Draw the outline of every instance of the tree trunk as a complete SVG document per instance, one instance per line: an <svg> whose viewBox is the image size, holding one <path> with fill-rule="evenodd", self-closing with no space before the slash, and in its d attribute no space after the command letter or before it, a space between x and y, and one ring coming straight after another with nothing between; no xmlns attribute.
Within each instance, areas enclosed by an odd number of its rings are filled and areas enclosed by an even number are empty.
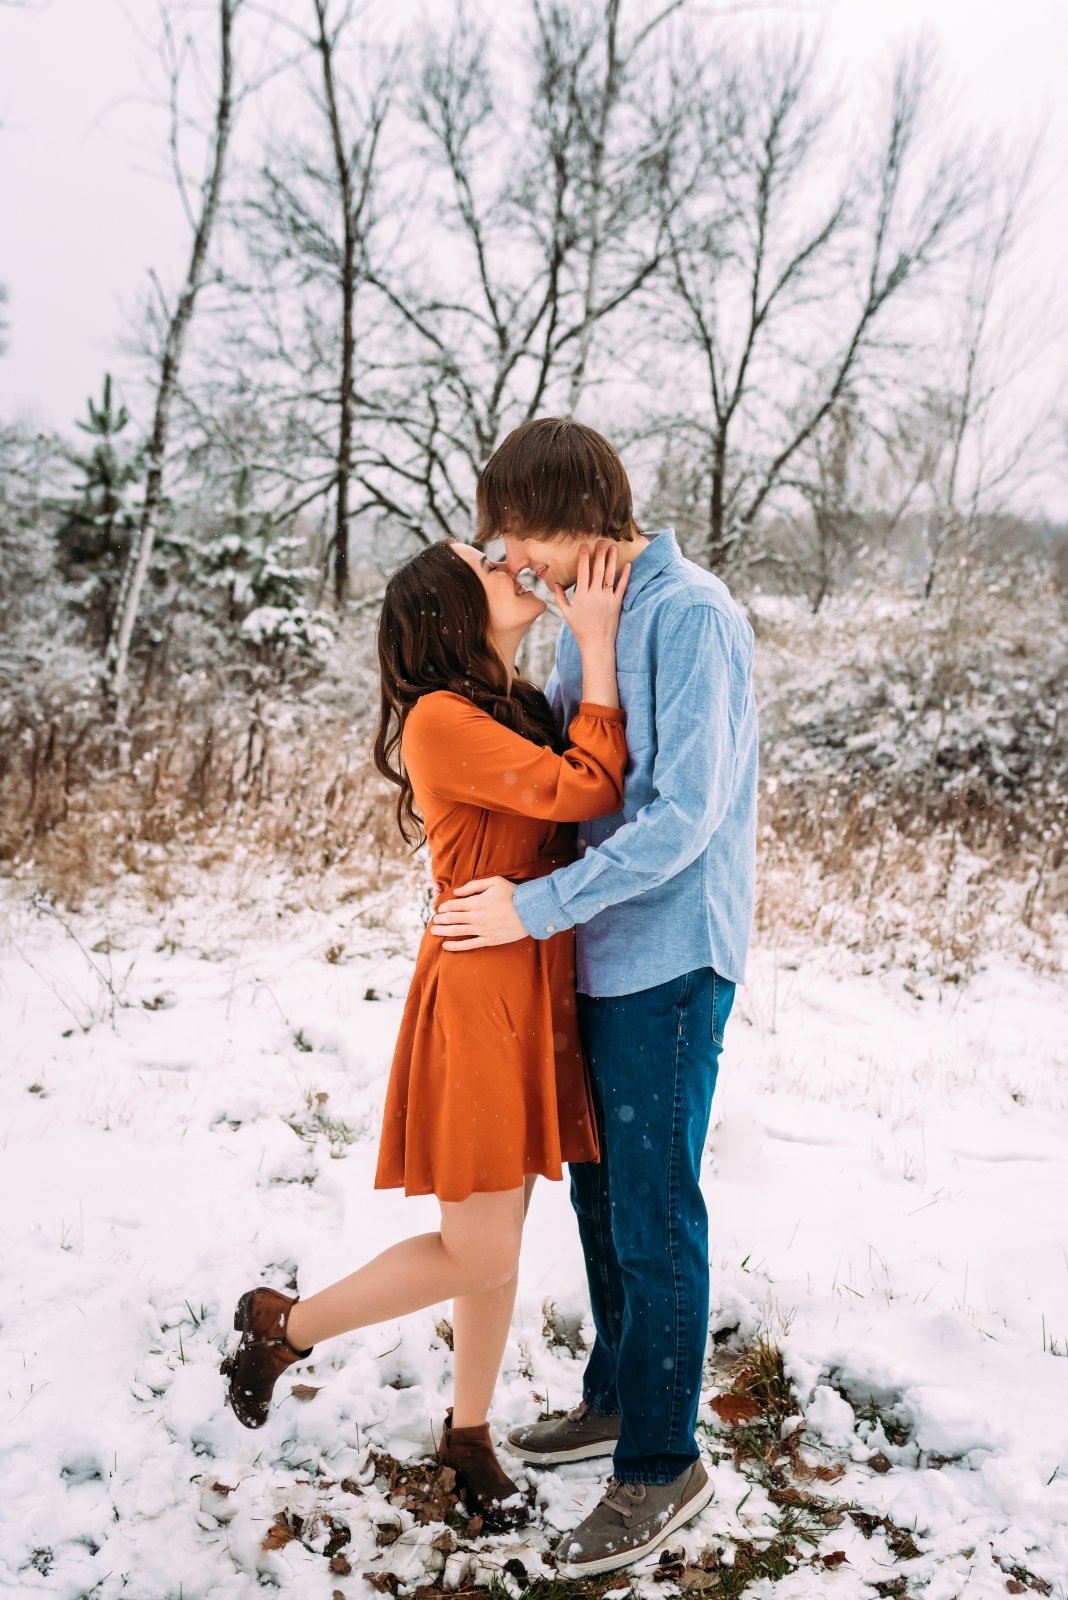
<svg viewBox="0 0 1068 1600"><path fill-rule="evenodd" d="M184 286L166 332L148 456L146 491L139 528L130 546L115 611L115 625L107 643L104 666L105 695L116 722L126 722L126 679L130 642L153 549L163 496L163 475L171 408L185 340L200 285L221 192L232 119L232 28L235 9L241 0L219 0L220 40L220 77L213 141L213 157Z"/></svg>
<svg viewBox="0 0 1068 1600"><path fill-rule="evenodd" d="M338 608L344 608L349 592L349 495L352 461L353 409L352 398L354 355L354 289L352 277L354 254L346 229L345 276L343 295L343 342L337 472L337 492L334 547L334 593Z"/></svg>
<svg viewBox="0 0 1068 1600"><path fill-rule="evenodd" d="M728 552L728 543L725 533L726 440L724 431L720 429L716 434L713 446L709 511L708 565L714 569L723 565Z"/></svg>
<svg viewBox="0 0 1068 1600"><path fill-rule="evenodd" d="M607 0L605 11L607 62L591 158L590 233L581 330L578 337L578 349L571 373L567 412L574 415L582 390L591 346L603 234L602 211L604 184L604 170L610 118L619 93L619 67L617 53L617 37L620 0Z"/></svg>
<svg viewBox="0 0 1068 1600"><path fill-rule="evenodd" d="M816 575L815 590L810 599L811 611L813 615L817 615L830 591L833 531L829 517L821 510L813 509L814 529L816 537Z"/></svg>
<svg viewBox="0 0 1068 1600"><path fill-rule="evenodd" d="M314 0L318 27L317 45L322 61L324 95L343 214L343 246L341 272L342 304L342 367L340 380L333 566L335 600L339 609L344 608L349 594L349 498L352 463L355 284L357 245L351 163L345 147L334 73L333 44L327 31L326 18L327 0Z"/></svg>

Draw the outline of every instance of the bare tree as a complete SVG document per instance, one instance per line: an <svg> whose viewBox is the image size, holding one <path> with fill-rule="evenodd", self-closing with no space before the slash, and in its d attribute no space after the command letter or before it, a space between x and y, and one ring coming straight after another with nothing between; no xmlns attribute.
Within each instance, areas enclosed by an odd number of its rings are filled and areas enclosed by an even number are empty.
<svg viewBox="0 0 1068 1600"><path fill-rule="evenodd" d="M795 490L807 512L804 521L787 511L799 548L795 560L803 580L813 614L817 614L826 599L837 590L852 564L864 554L869 525L865 489L868 472L868 432L853 395L846 393L811 435L807 452L809 469L803 475L783 480L783 486Z"/></svg>
<svg viewBox="0 0 1068 1600"><path fill-rule="evenodd" d="M176 177L194 234L183 287L173 305L164 303L164 334L156 391L152 428L147 447L148 469L144 502L139 527L132 542L117 598L114 624L104 655L104 690L117 723L125 721L125 684L130 643L156 535L163 496L164 470L172 408L186 339L205 271L210 242L220 203L233 117L234 67L232 36L235 17L244 0L218 0L219 50L219 78L209 142L208 166L195 208L187 192L177 150L179 119L180 60L175 51L170 16L163 10L171 82L172 138Z"/></svg>
<svg viewBox="0 0 1068 1600"><path fill-rule="evenodd" d="M927 564L923 593L929 599L945 563L952 555L962 559L975 544L986 520L1004 509L1005 491L1017 489L1049 439L1048 419L1036 416L1013 392L1040 350L1039 340L1021 329L1014 304L1006 304L1005 273L1025 231L1027 202L1040 148L1036 141L1015 164L996 165L989 174L983 221L970 254L963 292L958 299L953 357L955 382L927 400L926 413L941 438L926 480L931 499L925 521ZM1011 401L1016 401L1017 417L1006 414ZM1042 328L1041 345L1045 344L1050 329Z"/></svg>
<svg viewBox="0 0 1068 1600"><path fill-rule="evenodd" d="M656 273L661 254L654 194L684 110L657 86L654 35L678 6L673 0L639 27L620 27L620 0L602 0L595 11L531 0L529 46L532 73L510 94L488 40L460 14L445 36L420 42L406 85L406 127L390 114L396 65L388 59L362 99L351 86L374 55L341 36L350 13L331 23L326 4L313 0L317 25L311 42L321 68L315 98L326 138L318 144L303 133L271 153L254 199L237 209L241 244L253 259L248 283L234 287L255 329L237 311L226 384L200 396L200 437L218 439L229 424L254 427L246 449L233 437L233 467L253 464L276 489L278 518L334 498L333 547L341 550L350 525L383 534L374 547L396 553L392 543L468 533L474 479L499 439L505 417L519 421L548 405L574 405L590 383L596 338Z"/></svg>
<svg viewBox="0 0 1068 1600"><path fill-rule="evenodd" d="M650 281L662 259L664 239L654 200L685 110L656 103L654 37L678 4L669 4L624 37L621 0L606 0L595 12L532 0L527 102L517 100L494 74L488 36L473 29L461 10L448 34L426 41L409 103L430 169L423 181L438 200L459 269L432 258L413 264L403 278L376 277L375 284L407 335L408 358L394 411L407 451L392 461L407 496L421 499L420 512L438 532L459 532L469 524L470 484L499 440L506 418L517 423L542 411L551 398L574 411L587 388L593 339Z"/></svg>
<svg viewBox="0 0 1068 1600"><path fill-rule="evenodd" d="M329 127L337 193L340 204L342 245L338 271L341 306L341 366L338 399L338 428L335 519L333 541L334 590L338 605L344 605L349 592L349 512L353 441L355 330L354 319L358 278L364 269L364 244L371 201L377 150L388 103L388 84L377 86L360 135L352 140L343 127L336 72L336 49L340 23L332 31L327 22L328 0L313 0L317 25L316 42L322 65L323 103Z"/></svg>
<svg viewBox="0 0 1068 1600"><path fill-rule="evenodd" d="M894 306L959 248L976 198L978 158L947 142L937 149L921 137L933 89L931 61L921 53L901 55L893 71L885 134L871 167L860 162L837 184L829 183L832 140L842 134L833 102L818 93L815 50L799 42L784 52L760 47L754 65L715 70L706 82L695 155L705 177L681 200L667 192L664 204L678 342L701 352L705 415L674 411L666 421L675 442L703 460L707 516L702 556L715 566L735 555L793 462L848 391L865 376L879 352L876 336Z"/></svg>
<svg viewBox="0 0 1068 1600"><path fill-rule="evenodd" d="M629 141L613 141L613 132L624 109L624 97L633 77L638 85L647 40L674 13L681 10L684 0L667 0L623 47L620 36L621 0L605 0L601 25L601 45L594 84L578 99L585 140L588 147L585 213L582 311L570 376L567 411L576 411L585 382L594 331L597 323L602 258L610 241L633 223L632 165L635 153ZM656 150L654 138L643 153L645 166L662 175L667 149Z"/></svg>
<svg viewBox="0 0 1068 1600"><path fill-rule="evenodd" d="M364 303L381 215L382 142L394 87L396 55L371 48L355 36L351 4L332 12L331 0L311 0L307 33L288 16L286 25L299 34L312 115L301 117L296 129L280 128L250 186L229 209L228 311L210 366L202 366L185 396L192 433L190 460L224 466L234 478L251 470L271 502L276 526L317 511L331 523L322 559L331 572L336 602L345 605L350 585L350 528L368 504L360 486L366 474L388 455L381 442L383 408L374 374L390 356L381 313Z"/></svg>
<svg viewBox="0 0 1068 1600"><path fill-rule="evenodd" d="M336 592L349 529L362 525L416 543L469 530L474 480L505 426L553 404L573 406L590 385L594 354L607 354L606 330L656 273L663 246L655 197L686 107L657 76L656 34L678 5L672 0L639 26L621 26L621 0L603 0L594 10L529 3L531 83L524 74L513 96L487 36L469 28L462 11L447 33L420 41L406 85L407 125L392 114L396 65L386 57L376 82L346 31L349 11L332 21L327 0L313 0L319 143L303 129L270 152L253 198L235 208L235 245L249 257L232 282L235 314L227 336L213 347L210 379L188 397L203 450L230 452L234 473L251 464L271 488L279 521L331 497ZM366 93L354 90L357 72L368 80Z"/></svg>

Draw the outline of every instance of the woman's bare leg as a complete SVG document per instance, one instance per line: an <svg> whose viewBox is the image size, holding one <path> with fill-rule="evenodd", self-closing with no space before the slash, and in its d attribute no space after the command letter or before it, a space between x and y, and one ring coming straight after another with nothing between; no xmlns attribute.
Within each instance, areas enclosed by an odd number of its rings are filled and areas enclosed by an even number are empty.
<svg viewBox="0 0 1068 1600"><path fill-rule="evenodd" d="M462 1202L441 1202L442 1220L440 1232L419 1235L388 1248L355 1272L292 1306L286 1329L287 1341L298 1350L353 1329L392 1319L451 1297L496 1290L515 1276L525 1208L525 1188L511 1190L477 1193Z"/></svg>
<svg viewBox="0 0 1068 1600"><path fill-rule="evenodd" d="M475 1427L485 1422L498 1376L513 1312L518 1279L517 1269L508 1281L498 1287L456 1296L453 1303L454 1365L455 1372L453 1426L457 1428ZM525 1179L523 1215L525 1219L535 1181L533 1175Z"/></svg>

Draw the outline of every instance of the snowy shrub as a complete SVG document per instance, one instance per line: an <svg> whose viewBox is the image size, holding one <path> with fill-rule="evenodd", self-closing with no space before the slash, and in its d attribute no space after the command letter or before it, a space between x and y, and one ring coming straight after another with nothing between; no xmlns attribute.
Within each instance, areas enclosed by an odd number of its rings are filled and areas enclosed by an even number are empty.
<svg viewBox="0 0 1068 1600"><path fill-rule="evenodd" d="M317 569L306 561L306 538L280 527L269 513L253 510L253 476L247 466L238 472L232 486L232 501L213 520L199 526L194 537L196 576L206 588L225 597L226 619L239 640L254 648L260 660L284 668L294 657L316 664L335 637L328 615L306 604L305 595L318 581Z"/></svg>
<svg viewBox="0 0 1068 1600"><path fill-rule="evenodd" d="M967 593L929 603L883 597L832 601L815 618L801 602L759 598L755 604L762 764L758 930L789 927L867 951L875 960L907 943L910 961L956 980L997 942L1019 943L1044 960L1065 910L1065 839L1068 828L1068 658L1063 601L1043 573L1026 586L1018 573L1014 589L975 583Z"/></svg>
<svg viewBox="0 0 1068 1600"><path fill-rule="evenodd" d="M326 647L334 639L334 632L325 613L309 611L304 605L290 608L259 606L245 617L241 625L241 631L261 647L283 649L287 647L314 653Z"/></svg>

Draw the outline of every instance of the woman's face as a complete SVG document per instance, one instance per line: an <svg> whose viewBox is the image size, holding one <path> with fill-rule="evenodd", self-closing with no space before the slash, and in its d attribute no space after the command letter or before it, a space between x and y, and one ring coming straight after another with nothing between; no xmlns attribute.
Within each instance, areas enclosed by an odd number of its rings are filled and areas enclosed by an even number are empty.
<svg viewBox="0 0 1068 1600"><path fill-rule="evenodd" d="M491 630L498 635L513 633L518 629L525 630L546 608L546 603L511 575L504 564L494 562L473 546L456 541L450 542L449 547L459 559L464 560L480 578L487 596Z"/></svg>

